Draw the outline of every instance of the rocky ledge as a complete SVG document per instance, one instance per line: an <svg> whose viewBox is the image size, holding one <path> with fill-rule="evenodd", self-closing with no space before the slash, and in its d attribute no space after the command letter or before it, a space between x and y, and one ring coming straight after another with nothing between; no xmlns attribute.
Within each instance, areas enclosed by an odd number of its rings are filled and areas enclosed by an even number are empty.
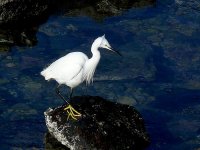
<svg viewBox="0 0 200 150"><path fill-rule="evenodd" d="M71 103L77 111L78 110L83 116L77 120L73 120L67 119L67 115L64 109L67 105L60 106L54 109L50 108L44 113L45 117L46 124L50 134L58 140L61 143L72 150L83 149L89 149L116 150L133 149L140 150L144 149L149 145L150 141L149 137L146 131L145 132L144 122L140 114L134 108L134 107L117 103L111 102L100 97L84 96L79 97L74 97L71 101ZM55 143L53 139L51 144Z"/></svg>
<svg viewBox="0 0 200 150"><path fill-rule="evenodd" d="M10 47L14 45L23 46L32 46L36 45L37 41L36 34L38 29L41 24L47 21L49 16L53 14L59 14L69 16L74 16L82 14L89 16L97 20L101 20L107 16L118 15L124 10L134 7L140 7L154 4L156 0L75 0L71 1L67 0L0 0L0 51L7 51Z"/></svg>
<svg viewBox="0 0 200 150"><path fill-rule="evenodd" d="M100 13L113 15L118 14L120 10L128 9L134 7L140 7L153 4L157 0L76 0L72 1L62 0L13 0L1 0L0 3L0 24L3 23L11 23L16 22L21 24L19 25L27 24L27 22L31 22L33 23L37 20L32 20L34 19L43 17L43 15L47 15L53 13L51 12L66 11L70 11L74 9L79 10L90 7L97 11L97 13ZM16 23L15 26L17 25Z"/></svg>

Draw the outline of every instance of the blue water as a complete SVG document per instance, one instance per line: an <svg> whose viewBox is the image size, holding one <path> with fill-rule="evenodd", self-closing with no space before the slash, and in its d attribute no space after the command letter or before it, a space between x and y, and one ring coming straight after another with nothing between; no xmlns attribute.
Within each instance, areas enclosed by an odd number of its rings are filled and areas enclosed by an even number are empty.
<svg viewBox="0 0 200 150"><path fill-rule="evenodd" d="M74 95L97 95L109 99L109 100L132 105L141 113L145 121L145 126L151 138L151 144L146 150L197 150L200 146L200 58L200 1L196 0L159 0L156 5L143 8L134 8L126 11L119 16L108 17L101 21L96 21L92 18L85 16L77 16L71 17L63 15L49 17L48 21L40 26L37 35L38 42L36 46L30 47L22 47L14 46L8 51L0 52L1 59L0 68L0 139L1 149L45 149L44 138L47 131L44 120L43 112L50 107L55 107L63 103L55 94L54 89L57 84L53 81L47 83L40 75L40 71L58 58L72 51L82 51L91 57L90 47L94 39L105 34L110 44L121 52L124 58L122 58L105 50L101 50L101 54L102 58L95 74L95 78L94 85L87 87L84 84L76 89ZM67 88L63 87L62 90L67 93Z"/></svg>

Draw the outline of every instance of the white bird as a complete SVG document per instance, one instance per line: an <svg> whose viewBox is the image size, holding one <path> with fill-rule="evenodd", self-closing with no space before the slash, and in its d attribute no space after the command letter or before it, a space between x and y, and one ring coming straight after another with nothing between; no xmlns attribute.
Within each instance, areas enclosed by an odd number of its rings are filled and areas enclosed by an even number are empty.
<svg viewBox="0 0 200 150"><path fill-rule="evenodd" d="M86 80L86 84L89 84L93 82L93 76L100 59L101 56L98 48L104 48L117 53L117 54L122 55L117 51L112 49L112 48L107 40L106 39L104 34L102 37L98 37L93 43L91 47L92 57L89 59L84 53L80 52L72 52L60 58L54 62L48 67L41 72L41 75L45 77L45 80L48 80L53 79L57 81L59 85L56 89L57 94L66 102L68 103L68 107L64 109L67 110L68 114L68 119L70 116L74 119L81 116L81 114L72 107L69 103L61 94L59 90L59 86L63 84L68 86L71 90L70 95L70 100L72 95L74 88Z"/></svg>

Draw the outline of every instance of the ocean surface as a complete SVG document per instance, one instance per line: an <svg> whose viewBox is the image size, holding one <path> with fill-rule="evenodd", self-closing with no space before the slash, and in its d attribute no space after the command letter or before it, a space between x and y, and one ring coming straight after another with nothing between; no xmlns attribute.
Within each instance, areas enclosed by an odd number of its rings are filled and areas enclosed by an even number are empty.
<svg viewBox="0 0 200 150"><path fill-rule="evenodd" d="M47 21L39 26L36 36L37 40L37 44L33 46L12 46L9 51L0 51L0 149L5 150L41 150L45 149L45 136L47 132L43 113L50 107L55 107L60 105L64 102L55 94L55 88L58 84L54 81L48 82L39 74L42 70L54 61L70 52L77 51L83 52L91 57L90 47L93 41L98 37L104 34L112 47L120 51L123 57L117 55L104 49L100 49L101 55L101 59L94 76L94 84L88 87L83 84L75 89L74 95L85 95L100 96L109 100L133 106L140 112L144 119L146 129L149 134L151 139L151 143L147 150L200 150L200 35L200 0L157 0L156 5L139 8L133 8L125 11L120 15L108 17L98 20L83 14L78 16L71 16L67 14L59 14L50 16ZM62 86L62 92L67 94L69 92L67 86Z"/></svg>

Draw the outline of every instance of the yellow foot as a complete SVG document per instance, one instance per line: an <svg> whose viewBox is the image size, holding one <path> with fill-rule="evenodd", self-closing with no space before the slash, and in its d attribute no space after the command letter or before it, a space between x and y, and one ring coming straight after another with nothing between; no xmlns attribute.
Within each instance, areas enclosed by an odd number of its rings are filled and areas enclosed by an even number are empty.
<svg viewBox="0 0 200 150"><path fill-rule="evenodd" d="M72 119L77 120L76 116L77 117L80 117L82 115L77 111L69 104L64 110L66 110L68 114L68 116L67 121L71 116Z"/></svg>

